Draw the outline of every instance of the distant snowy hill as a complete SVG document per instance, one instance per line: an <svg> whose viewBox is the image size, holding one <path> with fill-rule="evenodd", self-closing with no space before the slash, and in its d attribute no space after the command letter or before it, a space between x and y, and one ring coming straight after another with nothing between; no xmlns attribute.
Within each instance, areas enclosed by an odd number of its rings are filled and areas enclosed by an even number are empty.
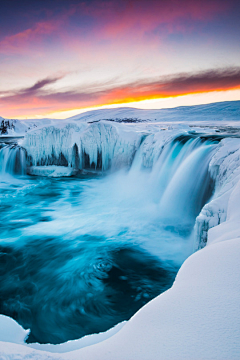
<svg viewBox="0 0 240 360"><path fill-rule="evenodd" d="M156 121L224 121L226 120L231 121L240 120L240 101L233 101L231 102L224 102L202 105L179 107L168 109L146 110L126 107L113 109L94 110L71 117L65 120L70 120L79 121L83 120L89 122L103 120L112 120L121 122L121 120L126 120L123 122L151 121L149 122Z"/></svg>
<svg viewBox="0 0 240 360"><path fill-rule="evenodd" d="M155 110L146 110L127 107L108 109L95 110L87 112L62 120L43 118L44 119L13 120L5 119L0 117L0 135L19 136L24 136L27 131L37 128L52 126L65 126L66 124L83 122L88 123L98 122L102 120L111 121L122 123L157 122L175 122L179 123L186 122L201 122L211 124L224 121L231 122L240 121L240 101L233 101L231 102L223 102L201 105Z"/></svg>

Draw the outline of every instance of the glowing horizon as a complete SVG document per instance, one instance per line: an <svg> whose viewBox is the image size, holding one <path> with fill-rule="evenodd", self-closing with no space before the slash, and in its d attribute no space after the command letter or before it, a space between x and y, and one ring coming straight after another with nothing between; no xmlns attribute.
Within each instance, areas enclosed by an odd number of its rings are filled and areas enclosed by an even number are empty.
<svg viewBox="0 0 240 360"><path fill-rule="evenodd" d="M27 119L39 119L44 118L61 119L65 119L80 114L91 111L107 109L116 109L121 107L125 107L150 110L158 110L177 107L182 106L188 106L201 105L219 102L230 101L235 101L240 100L240 90L228 90L226 91L214 91L206 93L201 93L181 95L170 97L152 99L148 99L132 102L128 102L116 104L111 104L88 107L84 108L80 108L70 109L30 116L18 116L14 118L21 120Z"/></svg>

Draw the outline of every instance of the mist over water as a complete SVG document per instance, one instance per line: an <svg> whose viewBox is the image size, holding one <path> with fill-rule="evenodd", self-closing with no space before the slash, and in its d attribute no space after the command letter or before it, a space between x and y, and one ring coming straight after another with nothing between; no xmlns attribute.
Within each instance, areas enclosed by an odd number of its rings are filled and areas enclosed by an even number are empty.
<svg viewBox="0 0 240 360"><path fill-rule="evenodd" d="M192 233L195 219L204 204L212 194L213 186L207 170L212 151L216 145L214 141L188 137L181 137L166 145L153 168L144 168L142 164L142 151L144 143L137 152L131 168L107 174L84 174L71 178L54 178L32 177L24 175L24 155L21 161L18 155L7 155L7 151L22 152L16 148L6 148L0 150L1 167L1 199L0 287L0 313L13 317L24 327L32 330L27 342L58 343L106 330L118 323L129 318L144 304L170 287L181 264L193 252ZM22 164L21 171L16 170L18 162Z"/></svg>

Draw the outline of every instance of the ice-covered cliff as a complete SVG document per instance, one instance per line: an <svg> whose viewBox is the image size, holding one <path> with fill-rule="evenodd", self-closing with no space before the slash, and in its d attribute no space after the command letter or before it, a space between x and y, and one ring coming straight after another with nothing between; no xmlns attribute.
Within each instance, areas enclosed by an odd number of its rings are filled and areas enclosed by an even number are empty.
<svg viewBox="0 0 240 360"><path fill-rule="evenodd" d="M196 249L199 249L205 246L208 240L208 230L226 221L228 204L230 196L234 188L240 177L240 138L224 138L219 144L214 155L211 160L209 166L209 171L215 183L215 192L213 197L210 202L205 205L196 220L195 230L196 242Z"/></svg>
<svg viewBox="0 0 240 360"><path fill-rule="evenodd" d="M133 130L114 125L103 121L98 123L90 124L85 123L61 125L60 127L54 126L44 127L35 131L32 131L26 134L24 141L21 145L27 150L29 165L34 166L55 165L71 167L77 169L89 168L106 170L112 167L119 167L130 164L135 153L141 141L141 135Z"/></svg>

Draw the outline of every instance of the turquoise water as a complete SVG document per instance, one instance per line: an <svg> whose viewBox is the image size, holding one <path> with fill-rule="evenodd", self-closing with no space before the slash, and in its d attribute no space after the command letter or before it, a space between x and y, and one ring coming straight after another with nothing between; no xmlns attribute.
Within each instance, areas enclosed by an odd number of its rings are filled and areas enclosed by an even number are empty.
<svg viewBox="0 0 240 360"><path fill-rule="evenodd" d="M21 175L10 172L2 171L0 186L1 215L0 270L0 313L10 316L16 320L25 328L32 329L27 342L58 343L106 330L118 323L131 317L136 311L150 300L170 287L181 264L193 251L192 232L196 216L213 191L207 170L211 153L215 145L210 142L200 142L193 139L171 143L162 154L153 169L144 169L141 164L141 148L136 155L131 168L103 175L99 173L84 173L74 178L49 178Z"/></svg>

